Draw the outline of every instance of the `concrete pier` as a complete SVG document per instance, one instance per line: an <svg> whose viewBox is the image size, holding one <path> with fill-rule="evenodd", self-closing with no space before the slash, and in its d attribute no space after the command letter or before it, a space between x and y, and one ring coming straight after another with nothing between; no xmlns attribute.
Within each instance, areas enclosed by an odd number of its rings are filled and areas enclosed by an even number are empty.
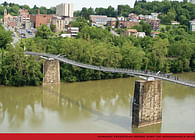
<svg viewBox="0 0 195 140"><path fill-rule="evenodd" d="M60 66L59 61L55 60L46 60L45 62L44 60L43 69L43 85L54 84L59 84L60 82Z"/></svg>
<svg viewBox="0 0 195 140"><path fill-rule="evenodd" d="M148 81L142 80L137 80L135 83L134 97L133 102L133 109L132 124L133 128L137 128L151 125L161 123L162 121L162 89L161 80Z"/></svg>

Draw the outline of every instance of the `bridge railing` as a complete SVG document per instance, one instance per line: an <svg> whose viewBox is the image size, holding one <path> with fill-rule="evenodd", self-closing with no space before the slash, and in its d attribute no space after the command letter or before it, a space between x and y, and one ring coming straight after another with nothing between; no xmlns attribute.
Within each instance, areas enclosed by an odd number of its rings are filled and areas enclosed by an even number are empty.
<svg viewBox="0 0 195 140"><path fill-rule="evenodd" d="M171 76L164 73L158 73L151 71L145 71L137 70L122 68L117 68L109 67L97 66L86 64L79 62L77 62L73 60L67 59L69 58L62 57L55 55L42 53L30 52L25 52L25 54L28 54L38 56L42 56L52 58L63 62L66 63L70 64L84 68L86 68L96 70L107 72L118 73L120 73L132 75L136 75L149 77L153 77L155 78L169 81L181 84L193 87L195 87L195 82L188 81L177 77L178 76Z"/></svg>
<svg viewBox="0 0 195 140"><path fill-rule="evenodd" d="M134 70L123 68L125 69L117 68L110 68L99 66L97 66L85 64L71 60L70 60L66 58L63 58L70 62L76 65L83 67L93 68L95 70L100 70L105 71L112 72L116 73L114 72L126 73L126 74L130 73L145 74L152 76L156 76L158 78L169 79L173 81L176 80L181 82L179 83L187 83L193 85L195 85L195 82L191 82L177 77L178 76L171 76L164 73L157 74L156 72L150 71L146 72L139 70Z"/></svg>

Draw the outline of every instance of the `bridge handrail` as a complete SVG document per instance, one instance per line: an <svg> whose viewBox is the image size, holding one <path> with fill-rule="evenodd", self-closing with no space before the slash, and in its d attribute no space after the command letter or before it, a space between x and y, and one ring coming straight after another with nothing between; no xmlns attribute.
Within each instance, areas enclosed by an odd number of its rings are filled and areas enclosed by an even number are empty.
<svg viewBox="0 0 195 140"><path fill-rule="evenodd" d="M109 67L97 66L86 64L72 60L68 59L69 58L61 57L56 55L43 53L31 52L26 51L25 54L37 56L41 57L42 56L52 58L58 60L62 62L76 66L78 66L84 68L96 70L100 71L116 73L119 73L131 75L137 75L142 76L153 77L159 79L165 80L176 83L192 87L195 87L195 82L188 81L180 78L176 76L172 76L165 74L162 73L158 74L154 72L150 71L145 72L140 70L129 69L123 68L117 68Z"/></svg>

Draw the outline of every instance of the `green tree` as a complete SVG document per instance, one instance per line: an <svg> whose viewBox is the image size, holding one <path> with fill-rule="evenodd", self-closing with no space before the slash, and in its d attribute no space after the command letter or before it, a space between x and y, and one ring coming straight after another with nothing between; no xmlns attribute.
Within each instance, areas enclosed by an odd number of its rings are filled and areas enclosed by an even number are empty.
<svg viewBox="0 0 195 140"><path fill-rule="evenodd" d="M176 12L172 7L168 12L167 14L168 18L172 21L174 21L176 17Z"/></svg>
<svg viewBox="0 0 195 140"><path fill-rule="evenodd" d="M104 8L96 8L95 11L96 15L106 15L106 9Z"/></svg>
<svg viewBox="0 0 195 140"><path fill-rule="evenodd" d="M131 11L131 9L129 5L118 5L117 11L118 9L118 15L121 16L128 17L128 16Z"/></svg>
<svg viewBox="0 0 195 140"><path fill-rule="evenodd" d="M150 51L147 54L149 59L149 63L148 68L151 70L155 71L159 71L159 70L161 71L168 72L169 68L169 66L167 65L166 58L167 54L168 56L168 51L169 41L167 39L163 39L157 38L154 42L152 46L151 47L148 51Z"/></svg>
<svg viewBox="0 0 195 140"><path fill-rule="evenodd" d="M56 26L54 24L50 24L50 27L51 31L55 33L56 31Z"/></svg>
<svg viewBox="0 0 195 140"><path fill-rule="evenodd" d="M36 37L40 37L44 39L48 39L52 37L54 35L50 28L46 27L48 26L44 24L42 25L37 28L37 32Z"/></svg>
<svg viewBox="0 0 195 140"><path fill-rule="evenodd" d="M81 11L81 15L80 13L81 17L83 17L86 19L89 19L88 9L85 7L83 7Z"/></svg>
<svg viewBox="0 0 195 140"><path fill-rule="evenodd" d="M43 14L47 14L47 8L43 6L41 6L40 9L40 13Z"/></svg>
<svg viewBox="0 0 195 140"><path fill-rule="evenodd" d="M115 11L115 9L111 6L109 6L106 10L106 15L109 17L116 17L117 15L117 11Z"/></svg>
<svg viewBox="0 0 195 140"><path fill-rule="evenodd" d="M70 22L70 25L73 27L79 27L80 30L82 30L82 29L91 25L85 18L79 17L75 20L77 21Z"/></svg>
<svg viewBox="0 0 195 140"><path fill-rule="evenodd" d="M121 51L122 57L123 57L121 66L124 68L132 69L136 69L137 70L141 69L142 63L145 53L141 50L132 46L129 46L129 44L124 44L122 48L121 47Z"/></svg>
<svg viewBox="0 0 195 140"><path fill-rule="evenodd" d="M11 32L6 31L0 24L0 47L1 49L5 49L7 45L7 44L11 43L12 39Z"/></svg>
<svg viewBox="0 0 195 140"><path fill-rule="evenodd" d="M34 85L36 86L41 84L42 80L41 63L37 61L34 57L29 56L29 57L24 56L24 54L23 49L19 47L13 48L14 47L10 47L6 49L6 54L4 55L4 59L2 60L1 67L2 69L0 75L0 84L6 85L19 86L30 85Z"/></svg>
<svg viewBox="0 0 195 140"><path fill-rule="evenodd" d="M141 20L140 24L142 27L142 32L145 32L147 34L145 35L150 35L151 31L152 31L152 27L148 24L142 21Z"/></svg>

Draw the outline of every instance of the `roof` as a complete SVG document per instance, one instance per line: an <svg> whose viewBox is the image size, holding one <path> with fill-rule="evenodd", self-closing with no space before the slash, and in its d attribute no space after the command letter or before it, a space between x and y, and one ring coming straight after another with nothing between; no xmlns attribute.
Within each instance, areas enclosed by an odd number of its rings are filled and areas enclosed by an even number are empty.
<svg viewBox="0 0 195 140"><path fill-rule="evenodd" d="M128 16L134 15L136 16L138 15L134 13L130 13Z"/></svg>
<svg viewBox="0 0 195 140"><path fill-rule="evenodd" d="M145 34L145 32L137 32L140 34Z"/></svg>
<svg viewBox="0 0 195 140"><path fill-rule="evenodd" d="M151 34L160 34L160 32L154 31L152 31Z"/></svg>
<svg viewBox="0 0 195 140"><path fill-rule="evenodd" d="M172 21L171 24L180 24L180 23L176 21Z"/></svg>
<svg viewBox="0 0 195 140"><path fill-rule="evenodd" d="M90 15L90 17L99 18L97 17L106 18L108 17L105 15Z"/></svg>
<svg viewBox="0 0 195 140"><path fill-rule="evenodd" d="M140 14L141 15L137 15L140 17L144 17L144 15Z"/></svg>
<svg viewBox="0 0 195 140"><path fill-rule="evenodd" d="M127 29L128 32L137 32L137 30L135 29Z"/></svg>
<svg viewBox="0 0 195 140"><path fill-rule="evenodd" d="M190 23L195 23L195 19L194 18L191 22L190 20Z"/></svg>
<svg viewBox="0 0 195 140"><path fill-rule="evenodd" d="M79 30L79 27L68 27L68 29L75 30L73 29L78 30Z"/></svg>

